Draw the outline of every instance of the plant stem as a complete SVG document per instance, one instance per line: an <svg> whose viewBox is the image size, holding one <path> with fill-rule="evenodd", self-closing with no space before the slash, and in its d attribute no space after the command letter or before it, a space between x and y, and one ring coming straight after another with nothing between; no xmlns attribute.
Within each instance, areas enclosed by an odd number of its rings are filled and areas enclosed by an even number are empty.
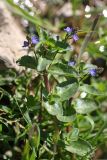
<svg viewBox="0 0 107 160"><path fill-rule="evenodd" d="M40 124L41 126L42 114L42 83L41 81L40 90L40 102L41 104L39 112L38 121Z"/></svg>
<svg viewBox="0 0 107 160"><path fill-rule="evenodd" d="M54 142L53 147L54 156L53 154L53 160L55 159L55 156L57 153L58 146L57 145L59 138L59 133L58 122L56 118L55 116L53 120L54 120L54 129L55 129L53 141Z"/></svg>
<svg viewBox="0 0 107 160"><path fill-rule="evenodd" d="M97 15L95 19L89 32L86 36L84 40L80 49L80 52L78 58L78 65L80 63L81 57L85 50L88 44L88 43L90 40L93 34L93 30L94 31L99 19L101 15L99 15L101 14Z"/></svg>
<svg viewBox="0 0 107 160"><path fill-rule="evenodd" d="M45 74L43 75L44 79L45 86L48 92L50 92L51 88L48 78L48 76L49 75Z"/></svg>
<svg viewBox="0 0 107 160"><path fill-rule="evenodd" d="M42 101L43 103L42 91L43 87L42 89L42 79L41 77L40 88L40 103L41 103L38 117L38 121L40 128L40 135L41 133L41 128L42 114L42 105L43 107ZM37 158L35 159L39 160L39 150L37 150Z"/></svg>

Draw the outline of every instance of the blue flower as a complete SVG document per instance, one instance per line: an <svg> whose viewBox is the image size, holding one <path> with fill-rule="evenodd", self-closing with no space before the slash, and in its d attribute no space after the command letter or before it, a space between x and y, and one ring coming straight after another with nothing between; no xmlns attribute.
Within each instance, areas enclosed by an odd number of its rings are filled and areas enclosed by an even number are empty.
<svg viewBox="0 0 107 160"><path fill-rule="evenodd" d="M95 69L91 69L90 68L89 73L91 76L96 76L97 72L97 70Z"/></svg>
<svg viewBox="0 0 107 160"><path fill-rule="evenodd" d="M31 40L32 44L36 44L39 43L39 38L38 37L34 35L34 36L31 37Z"/></svg>
<svg viewBox="0 0 107 160"><path fill-rule="evenodd" d="M76 35L78 34L73 34L72 37L74 41L76 41L80 38Z"/></svg>
<svg viewBox="0 0 107 160"><path fill-rule="evenodd" d="M24 41L22 48L23 47L28 47L29 46L29 42L28 41Z"/></svg>
<svg viewBox="0 0 107 160"><path fill-rule="evenodd" d="M67 27L63 30L65 31L69 34L71 34L71 33L73 30L73 28Z"/></svg>
<svg viewBox="0 0 107 160"><path fill-rule="evenodd" d="M63 30L66 31L68 35L71 35L74 41L77 41L79 38L76 33L76 30L73 28L67 27Z"/></svg>
<svg viewBox="0 0 107 160"><path fill-rule="evenodd" d="M74 66L75 65L75 61L69 61L68 64L68 66Z"/></svg>

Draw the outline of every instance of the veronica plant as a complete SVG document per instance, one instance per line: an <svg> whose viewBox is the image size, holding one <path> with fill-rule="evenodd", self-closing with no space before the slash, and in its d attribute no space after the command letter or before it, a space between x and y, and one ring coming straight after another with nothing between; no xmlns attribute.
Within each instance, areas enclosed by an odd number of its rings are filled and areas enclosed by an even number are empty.
<svg viewBox="0 0 107 160"><path fill-rule="evenodd" d="M9 4L10 4L17 9L18 13L29 20L31 22L36 25L36 32L28 34L22 46L24 48L28 50L28 55L23 56L17 61L19 65L25 67L27 73L33 73L33 81L29 81L29 78L24 77L21 82L25 83L25 88L20 91L20 84L15 95L12 100L12 96L11 99L13 106L17 106L17 110L16 117L20 116L19 117L21 125L21 130L16 125L17 132L14 144L17 145L20 141L22 142L21 153L21 159L24 160L46 159L57 160L69 160L73 159L78 160L87 160L92 159L95 151L107 138L107 129L107 117L106 119L101 106L102 106L101 102L107 97L107 93L103 84L99 79L99 75L103 69L97 67L97 66L87 62L82 59L82 55L87 47L99 18L99 15L94 21L90 31L86 36L81 46L79 54L76 56L72 54L72 46L71 42L75 44L80 43L80 39L75 28L67 26L63 31L64 36L55 35L46 30L47 23L43 23L37 19L33 18L26 12L14 5L11 0L7 0ZM45 29L38 27L44 25ZM48 26L49 30L52 26ZM19 80L17 83L19 84Z"/></svg>
<svg viewBox="0 0 107 160"><path fill-rule="evenodd" d="M99 113L100 107L100 103L96 98L105 94L104 92L99 92L101 91L90 83L90 77L98 77L99 72L99 68L92 64L81 61L80 57L79 55L79 60L74 57L69 58L65 58L67 54L72 52L71 49L71 45L68 40L73 39L78 44L79 38L74 28L68 27L64 29L65 37L62 38L57 35L56 37L47 31L43 29L38 29L39 37L36 35L27 35L27 41L24 41L23 47L28 47L28 52L32 54L21 57L18 61L19 65L32 69L36 72L36 78L38 80L34 95L32 98L36 100L35 105L39 101L39 107L36 119L36 121L38 128L36 126L37 134L32 128L34 124L31 124L30 134L36 134L34 137L30 136L30 138L33 142L28 145L31 145L32 156L38 158L42 158L61 159L65 158L69 160L75 155L76 159L89 159L92 157L98 143L101 143L101 139L100 135L102 135L103 131L106 126L103 118L100 117L96 122L96 116L97 118ZM99 122L104 127L97 127ZM89 81L86 84L86 78ZM37 141L37 137L39 137L39 141ZM26 155L30 153L26 153Z"/></svg>

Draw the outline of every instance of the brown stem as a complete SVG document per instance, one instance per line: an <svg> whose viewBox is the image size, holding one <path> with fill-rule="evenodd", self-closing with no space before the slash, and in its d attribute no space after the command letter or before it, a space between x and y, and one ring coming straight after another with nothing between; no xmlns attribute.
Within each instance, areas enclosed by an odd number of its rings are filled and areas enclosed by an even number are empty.
<svg viewBox="0 0 107 160"><path fill-rule="evenodd" d="M66 127L66 132L69 133L71 129L71 127L69 126Z"/></svg>
<svg viewBox="0 0 107 160"><path fill-rule="evenodd" d="M45 75L42 77L44 77L44 81L47 91L50 92L51 91L51 87L48 79L48 75L47 74L43 74Z"/></svg>

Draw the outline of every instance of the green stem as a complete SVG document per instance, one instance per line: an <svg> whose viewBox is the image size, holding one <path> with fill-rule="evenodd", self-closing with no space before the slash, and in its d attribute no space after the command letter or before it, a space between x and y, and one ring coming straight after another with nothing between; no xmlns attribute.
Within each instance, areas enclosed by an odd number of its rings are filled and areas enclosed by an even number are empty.
<svg viewBox="0 0 107 160"><path fill-rule="evenodd" d="M79 81L79 84L82 80L83 82L87 77L88 79L88 75L90 74L87 74L83 76Z"/></svg>
<svg viewBox="0 0 107 160"><path fill-rule="evenodd" d="M41 77L40 88L40 103L41 103L38 117L38 121L40 128L40 135L41 133L41 126L42 116L42 112L43 100L42 93L43 89L42 84L42 79ZM37 158L35 159L39 160L39 148L37 151Z"/></svg>
<svg viewBox="0 0 107 160"><path fill-rule="evenodd" d="M43 99L42 94L42 83L41 81L40 90L40 102L41 104L39 112L38 121L41 126L42 114L42 103Z"/></svg>
<svg viewBox="0 0 107 160"><path fill-rule="evenodd" d="M53 120L54 120L54 127L55 129L53 141L54 142L53 147L54 156L53 154L53 160L55 159L55 155L57 154L57 150L58 148L57 143L59 139L59 133L58 122L56 118L55 116Z"/></svg>
<svg viewBox="0 0 107 160"><path fill-rule="evenodd" d="M88 43L90 40L93 34L93 32L95 29L99 19L101 15L99 15L101 14L97 15L95 19L89 32L86 36L84 40L80 49L80 52L78 58L78 65L80 63L81 57L85 50L88 44Z"/></svg>
<svg viewBox="0 0 107 160"><path fill-rule="evenodd" d="M28 121L24 115L24 114L21 109L15 96L14 97L14 101L15 99L16 104L18 107L21 114L23 118L26 122L28 125Z"/></svg>
<svg viewBox="0 0 107 160"><path fill-rule="evenodd" d="M98 138L102 133L105 128L106 126L107 128L107 123L105 121L102 127L101 127L99 131L94 138L93 144L94 142L96 144L98 140Z"/></svg>

